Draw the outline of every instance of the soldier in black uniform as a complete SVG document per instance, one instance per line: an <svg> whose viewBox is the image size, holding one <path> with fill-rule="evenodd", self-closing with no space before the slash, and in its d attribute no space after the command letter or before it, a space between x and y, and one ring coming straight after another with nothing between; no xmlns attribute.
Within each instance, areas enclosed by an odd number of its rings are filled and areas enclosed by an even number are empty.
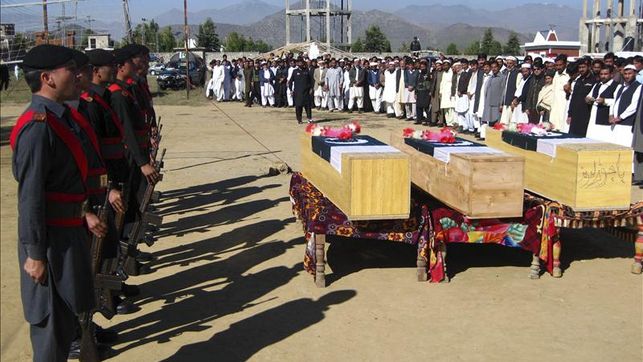
<svg viewBox="0 0 643 362"><path fill-rule="evenodd" d="M305 109L308 121L308 123L312 123L312 116L311 101L313 89L312 85L313 85L311 73L309 71L302 58L298 58L297 62L297 66L294 70L290 81L292 85L294 102L297 120L300 125L302 122L302 111Z"/></svg>
<svg viewBox="0 0 643 362"><path fill-rule="evenodd" d="M151 163L149 150L150 144L150 128L147 122L145 113L139 104L136 98L128 88L127 81L136 74L136 67L132 60L137 54L133 47L125 47L114 51L116 67L116 79L108 88L111 93L110 98L110 105L118 117L122 121L126 148L126 154L131 170L129 184L129 197L127 201L127 210L125 221L124 235L127 236L133 224L139 217L139 204L148 182L155 185L159 178L159 174Z"/></svg>
<svg viewBox="0 0 643 362"><path fill-rule="evenodd" d="M87 208L87 192L88 162L79 137L80 130L71 118L70 111L62 102L74 100L77 95L78 80L73 51L67 48L51 45L41 45L31 49L24 57L23 66L26 80L33 94L31 103L12 130L10 142L14 151L12 162L13 175L18 182L18 229L19 239L18 248L19 262L22 269L20 284L25 319L29 322L34 361L65 361L75 334L76 315L90 310L94 304L93 288L89 259L87 230L84 225Z"/></svg>
<svg viewBox="0 0 643 362"><path fill-rule="evenodd" d="M102 259L106 262L114 262L118 256L119 242L120 238L115 222L115 212L125 213L125 205L122 188L128 180L129 174L129 168L125 155L123 127L120 120L109 104L110 100L110 93L105 87L107 83L113 80L113 67L114 57L111 52L101 49L97 49L87 53L88 66L80 70L80 86L82 91L77 110L89 121L99 146L100 157L108 179L113 184L109 194L109 201L111 208L108 212L108 233L103 242ZM117 314L128 314L135 311L134 305L115 296L114 301ZM138 287L123 284L122 291L126 297L138 294ZM104 192L97 191L94 202L98 205L102 205L105 197ZM112 273L112 268L106 265L103 269Z"/></svg>

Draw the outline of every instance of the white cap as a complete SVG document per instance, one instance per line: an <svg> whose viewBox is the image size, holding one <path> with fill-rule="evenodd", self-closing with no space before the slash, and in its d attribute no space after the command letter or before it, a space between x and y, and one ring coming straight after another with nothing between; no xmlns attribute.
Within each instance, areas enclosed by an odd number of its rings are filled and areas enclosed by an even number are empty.
<svg viewBox="0 0 643 362"><path fill-rule="evenodd" d="M376 66L379 64L376 62L370 62L370 66Z"/></svg>
<svg viewBox="0 0 643 362"><path fill-rule="evenodd" d="M636 67L634 65L630 64L626 66L625 65L624 70L632 70L637 71Z"/></svg>
<svg viewBox="0 0 643 362"><path fill-rule="evenodd" d="M434 63L437 64L442 64L443 63L442 60L438 60Z"/></svg>
<svg viewBox="0 0 643 362"><path fill-rule="evenodd" d="M529 63L523 63L521 66L521 68L530 69L532 68L531 64Z"/></svg>
<svg viewBox="0 0 643 362"><path fill-rule="evenodd" d="M517 61L517 58L513 56L508 56L507 55L506 60L511 60L515 62Z"/></svg>
<svg viewBox="0 0 643 362"><path fill-rule="evenodd" d="M443 63L447 63L451 64L451 61L449 59L445 59L444 58Z"/></svg>
<svg viewBox="0 0 643 362"><path fill-rule="evenodd" d="M395 62L394 61L390 61L389 60L388 65L395 65Z"/></svg>

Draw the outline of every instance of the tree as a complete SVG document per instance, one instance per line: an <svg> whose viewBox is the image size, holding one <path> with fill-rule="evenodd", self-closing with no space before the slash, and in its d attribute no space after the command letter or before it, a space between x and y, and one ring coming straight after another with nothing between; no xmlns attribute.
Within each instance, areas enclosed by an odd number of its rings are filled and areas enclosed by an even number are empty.
<svg viewBox="0 0 643 362"><path fill-rule="evenodd" d="M353 43L351 48L352 52L363 52L365 51L363 39L362 41L361 37L358 37Z"/></svg>
<svg viewBox="0 0 643 362"><path fill-rule="evenodd" d="M391 48L390 41L386 37L379 27L375 25L371 25L365 32L364 51L381 53L384 52L391 52Z"/></svg>
<svg viewBox="0 0 643 362"><path fill-rule="evenodd" d="M494 39L493 32L491 28L487 28L484 34L481 47L480 48L480 52L489 55L498 55L502 53L502 44Z"/></svg>
<svg viewBox="0 0 643 362"><path fill-rule="evenodd" d="M507 55L519 55L521 51L520 48L520 42L518 38L518 34L512 31L509 36L507 43L503 49L503 53Z"/></svg>
<svg viewBox="0 0 643 362"><path fill-rule="evenodd" d="M226 51L231 52L240 52L249 51L266 52L271 49L270 45L261 40L255 41L251 38L247 39L242 35L236 32L231 32L227 37L225 43L225 47Z"/></svg>
<svg viewBox="0 0 643 362"><path fill-rule="evenodd" d="M402 42L400 47L398 51L401 53L410 53L410 46L406 42Z"/></svg>
<svg viewBox="0 0 643 362"><path fill-rule="evenodd" d="M176 39L172 30L170 26L167 26L160 32L158 37L159 39L159 52L172 52L176 45Z"/></svg>
<svg viewBox="0 0 643 362"><path fill-rule="evenodd" d="M450 43L447 48L445 52L449 55L456 55L460 54L459 50L457 49L457 45L453 43Z"/></svg>
<svg viewBox="0 0 643 362"><path fill-rule="evenodd" d="M243 52L249 50L248 47L247 41L244 36L236 32L232 32L226 37L225 46L226 51L231 52Z"/></svg>
<svg viewBox="0 0 643 362"><path fill-rule="evenodd" d="M216 27L214 23L210 17L208 17L205 22L199 25L197 37L197 45L200 47L205 48L209 50L213 50L218 51L220 46L219 38L216 32Z"/></svg>
<svg viewBox="0 0 643 362"><path fill-rule="evenodd" d="M474 41L465 49L464 54L469 55L475 55L479 53L480 51L480 44L478 41Z"/></svg>

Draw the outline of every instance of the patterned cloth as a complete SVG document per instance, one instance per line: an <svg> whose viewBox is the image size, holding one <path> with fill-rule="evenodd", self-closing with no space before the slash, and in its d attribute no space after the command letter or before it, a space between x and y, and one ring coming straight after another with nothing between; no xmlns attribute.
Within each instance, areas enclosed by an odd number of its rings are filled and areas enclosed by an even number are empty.
<svg viewBox="0 0 643 362"><path fill-rule="evenodd" d="M314 275L316 262L315 255L314 234L320 234L369 239L388 240L418 245L418 254L426 261L431 282L440 282L447 277L442 253L445 249L447 243L489 243L520 248L540 257L544 262L549 273L553 272L553 245L559 241L559 227L595 227L643 225L643 202L635 203L628 211L592 212L575 212L569 207L526 193L524 203L524 214L522 218L511 219L471 220L415 189L412 193L411 218L404 220L369 221L351 221L318 190L299 173L294 173L291 178L290 195L295 216L302 221L307 243L304 261L305 270Z"/></svg>
<svg viewBox="0 0 643 362"><path fill-rule="evenodd" d="M305 270L314 275L316 262L314 239L314 234L336 235L346 237L368 239L387 240L406 243L418 246L418 253L426 259L428 254L427 250L428 232L426 225L428 210L417 203L413 204L410 218L405 220L363 221L350 221L345 214L341 211L317 189L299 173L293 173L291 180L289 192L293 206L293 214L302 221L307 243L304 264Z"/></svg>
<svg viewBox="0 0 643 362"><path fill-rule="evenodd" d="M543 205L535 205L525 210L524 218L514 219L495 219L471 220L454 210L444 207L431 209L430 216L433 238L431 244L431 251L438 251L436 254L431 254L430 272L432 280L437 279L442 280L445 276L445 267L439 251L443 249L445 243L490 243L524 249L535 255L539 254L544 237L549 243L550 237L543 236L543 223L546 219Z"/></svg>

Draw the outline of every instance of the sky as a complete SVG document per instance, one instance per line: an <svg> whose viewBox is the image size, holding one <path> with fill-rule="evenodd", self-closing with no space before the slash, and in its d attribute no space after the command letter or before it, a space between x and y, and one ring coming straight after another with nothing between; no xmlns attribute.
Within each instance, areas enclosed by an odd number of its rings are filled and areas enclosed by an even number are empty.
<svg viewBox="0 0 643 362"><path fill-rule="evenodd" d="M444 5L455 5L460 4L469 6L475 8L480 8L482 4L491 9L500 9L521 4L532 3L551 2L577 8L582 8L582 0L560 0L554 1L550 0L546 1L532 0L487 0L483 1L477 0L402 0L352 0L353 7L362 10L378 9L385 10L396 10L409 5L421 5L434 3L438 3ZM242 2L244 0L188 0L188 7L193 10L199 10L224 7L230 5ZM130 8L138 7L138 5L153 1L155 10L178 8L182 8L183 4L183 0L130 0ZM261 0L274 5L285 7L285 0ZM332 3L339 5L341 0L331 0ZM290 0L291 4L298 0ZM312 4L319 0L311 0ZM349 0L344 0L345 5Z"/></svg>
<svg viewBox="0 0 643 362"><path fill-rule="evenodd" d="M554 2L558 4L579 8L582 6L582 0L559 0L555 1L549 0L488 0L482 1L474 0L352 0L353 8L361 10L380 9L386 11L394 11L412 5L440 4L445 5L465 5L478 9L483 3L489 10L505 8L527 3L535 3ZM89 16L106 23L117 21L122 21L122 0L78 0L75 4L71 2L65 5L66 16L75 16L79 19L85 19ZM182 9L184 0L129 0L130 16L134 24L139 23L142 18L152 18L173 8ZM246 1L257 1L255 0L188 0L188 10L192 12L206 9L221 8ZM3 9L0 18L5 14L29 15L33 24L24 24L27 28L40 26L42 15L42 8L38 6L28 6L19 8ZM62 4L57 4L49 4L50 20L62 15ZM29 0L0 0L0 4L7 5L34 2ZM285 0L261 0L274 5L284 7ZM331 0L332 4L339 5L341 0ZM311 0L311 5L316 3L320 0ZM299 0L290 0L292 4ZM343 0L346 4L348 0Z"/></svg>

